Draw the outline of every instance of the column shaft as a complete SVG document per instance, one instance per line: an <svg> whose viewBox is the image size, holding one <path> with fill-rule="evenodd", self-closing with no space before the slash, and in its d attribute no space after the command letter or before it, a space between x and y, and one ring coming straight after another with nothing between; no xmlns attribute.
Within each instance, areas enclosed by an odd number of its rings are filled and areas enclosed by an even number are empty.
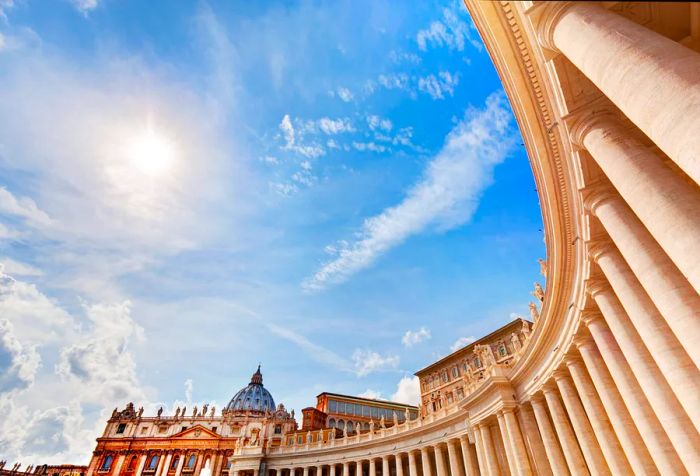
<svg viewBox="0 0 700 476"><path fill-rule="evenodd" d="M607 475L611 474L595 436L590 423L586 415L572 382L569 377L562 372L555 374L555 380L560 392L565 407L570 419L578 443L588 467L592 473L596 474Z"/></svg>
<svg viewBox="0 0 700 476"><path fill-rule="evenodd" d="M458 442L455 440L449 440L447 443L447 447L449 463L449 472L450 476L465 476L465 471L463 466L458 455L458 451L457 446Z"/></svg>
<svg viewBox="0 0 700 476"><path fill-rule="evenodd" d="M498 426L503 444L505 452L506 463L508 467L509 473L513 476L517 475L517 470L513 453L508 436L508 432L502 412L499 412L497 415Z"/></svg>
<svg viewBox="0 0 700 476"><path fill-rule="evenodd" d="M587 367L596 378L603 389L617 389L633 421L648 449L651 457L662 474L687 474L668 436L643 392L615 338L603 319L590 319L586 323L600 353L600 356L589 346L580 347L581 354ZM606 379L606 364L614 383L612 386ZM601 393L609 396L613 392ZM634 439L630 444L635 444ZM624 413L617 416L622 417Z"/></svg>
<svg viewBox="0 0 700 476"><path fill-rule="evenodd" d="M384 456L382 459L382 476L388 476L390 475L389 462L389 456Z"/></svg>
<svg viewBox="0 0 700 476"><path fill-rule="evenodd" d="M404 476L403 460L402 457L401 453L397 453L395 457L395 462L396 476Z"/></svg>
<svg viewBox="0 0 700 476"><path fill-rule="evenodd" d="M491 476L500 476L501 474L498 462L496 451L489 426L485 424L480 424L482 442L486 459L486 466L488 469L488 474Z"/></svg>
<svg viewBox="0 0 700 476"><path fill-rule="evenodd" d="M700 372L678 341L623 259L619 252L610 245L604 245L596 248L595 256L599 265L629 318L651 355L672 390L695 426L700 432Z"/></svg>
<svg viewBox="0 0 700 476"><path fill-rule="evenodd" d="M604 192L600 197L593 196L590 207L592 212L599 220L648 295L696 366L700 368L700 333L697 328L700 317L700 296L681 273L646 229L620 197L613 193Z"/></svg>
<svg viewBox="0 0 700 476"><path fill-rule="evenodd" d="M583 476L588 475L588 470L574 433L569 423L567 415L556 392L552 389L547 387L544 390L545 399L550 412L555 429L560 441L567 464L572 475L576 476L580 475Z"/></svg>
<svg viewBox="0 0 700 476"><path fill-rule="evenodd" d="M514 459L516 469L515 474L526 476L533 474L529 461L527 453L519 425L514 413L511 409L504 410L503 415L507 431L507 435L511 448L511 452Z"/></svg>
<svg viewBox="0 0 700 476"><path fill-rule="evenodd" d="M435 453L436 469L437 476L450 476L447 470L447 464L446 466L445 456L440 444L436 444L438 445L433 446L434 452Z"/></svg>
<svg viewBox="0 0 700 476"><path fill-rule="evenodd" d="M615 433L604 408L581 361L571 359L566 362L575 386L589 420L591 426L610 469L615 474L632 474L633 470L630 466L620 444L616 438Z"/></svg>
<svg viewBox="0 0 700 476"><path fill-rule="evenodd" d="M479 425L475 425L473 430L474 432L475 444L477 452L477 459L479 470L479 474L482 475L488 476L489 474L488 464L483 443L483 439L480 427Z"/></svg>
<svg viewBox="0 0 700 476"><path fill-rule="evenodd" d="M609 289L602 289L594 293L594 298L635 377L679 456L688 470L700 467L700 436L697 431L689 432L687 428L693 428L692 423L688 417L650 355L615 295Z"/></svg>
<svg viewBox="0 0 700 476"><path fill-rule="evenodd" d="M532 408L526 405L521 405L519 414L521 418L524 438L532 456L532 464L536 467L534 468L535 473L541 476L552 476L552 470L549 464L549 460L535 418Z"/></svg>
<svg viewBox="0 0 700 476"><path fill-rule="evenodd" d="M336 467L335 463L333 463L329 465L329 476L336 476Z"/></svg>
<svg viewBox="0 0 700 476"><path fill-rule="evenodd" d="M579 1L566 10L555 25L552 37L555 45L574 64L649 137L696 182L700 184L700 163L697 159L697 152L700 148L700 81L700 54L622 16L590 3Z"/></svg>
<svg viewBox="0 0 700 476"><path fill-rule="evenodd" d="M429 449L428 447L424 447L420 449L421 453L421 459L423 475L421 476L432 476L434 475L430 458Z"/></svg>
<svg viewBox="0 0 700 476"><path fill-rule="evenodd" d="M415 452L411 451L408 452L409 472L409 476L418 476L416 457Z"/></svg>
<svg viewBox="0 0 700 476"><path fill-rule="evenodd" d="M542 438L545 450L552 470L555 475L565 475L569 474L568 467L561 447L555 432L550 421L545 404L539 396L531 400L532 406L535 416Z"/></svg>
<svg viewBox="0 0 700 476"><path fill-rule="evenodd" d="M345 462L343 463L342 472L342 476L350 476L350 470L349 466L350 464L349 462Z"/></svg>
<svg viewBox="0 0 700 476"><path fill-rule="evenodd" d="M184 467L185 461L187 454L183 452L184 453L180 453L179 458L177 469L176 468L175 476L181 476L183 467Z"/></svg>
<svg viewBox="0 0 700 476"><path fill-rule="evenodd" d="M700 195L695 188L663 163L662 159L632 137L627 129L613 120L597 121L584 133L583 144L623 198L670 258L695 289L700 293L700 255L696 251L700 246Z"/></svg>
<svg viewBox="0 0 700 476"><path fill-rule="evenodd" d="M369 476L377 476L376 459L374 458L370 458L369 461Z"/></svg>
<svg viewBox="0 0 700 476"><path fill-rule="evenodd" d="M462 453L462 457L465 471L467 476L479 476L479 468L478 457L475 450L470 443L467 435L460 436L460 445ZM476 441L476 434L475 439Z"/></svg>

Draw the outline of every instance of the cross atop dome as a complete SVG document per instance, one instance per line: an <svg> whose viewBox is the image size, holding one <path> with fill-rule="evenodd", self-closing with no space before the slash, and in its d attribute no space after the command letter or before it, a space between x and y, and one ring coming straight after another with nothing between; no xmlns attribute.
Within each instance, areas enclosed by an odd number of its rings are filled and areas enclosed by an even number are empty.
<svg viewBox="0 0 700 476"><path fill-rule="evenodd" d="M259 364L257 369L255 373L252 376L250 384L257 384L262 385L263 380L262 377L261 368L261 364Z"/></svg>

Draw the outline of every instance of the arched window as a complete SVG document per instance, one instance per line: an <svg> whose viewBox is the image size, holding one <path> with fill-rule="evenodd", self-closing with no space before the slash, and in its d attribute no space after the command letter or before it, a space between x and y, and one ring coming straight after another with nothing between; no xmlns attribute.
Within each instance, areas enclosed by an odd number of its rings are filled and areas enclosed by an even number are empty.
<svg viewBox="0 0 700 476"><path fill-rule="evenodd" d="M345 430L345 421L341 419L337 421L337 428L344 432Z"/></svg>
<svg viewBox="0 0 700 476"><path fill-rule="evenodd" d="M194 468L194 467L196 460L196 456L195 454L191 454L188 459L187 464L187 468Z"/></svg>
<svg viewBox="0 0 700 476"><path fill-rule="evenodd" d="M481 368L482 366L480 359L478 357L474 359L474 364L476 368Z"/></svg>
<svg viewBox="0 0 700 476"><path fill-rule="evenodd" d="M172 460L170 467L170 470L176 470L178 465L180 456L179 455L175 455Z"/></svg>
<svg viewBox="0 0 700 476"><path fill-rule="evenodd" d="M150 470L155 470L157 466L159 457L158 455L154 455L150 457L147 468Z"/></svg>
<svg viewBox="0 0 700 476"><path fill-rule="evenodd" d="M137 456L132 456L129 462L129 464L127 468L128 471L133 471L136 469L138 458Z"/></svg>
<svg viewBox="0 0 700 476"><path fill-rule="evenodd" d="M457 368L456 366L452 368L452 376L453 378L457 378L459 374L458 366Z"/></svg>
<svg viewBox="0 0 700 476"><path fill-rule="evenodd" d="M114 459L112 455L107 455L103 460L100 468L102 471L106 471L110 470Z"/></svg>
<svg viewBox="0 0 700 476"><path fill-rule="evenodd" d="M328 426L331 428L335 428L336 427L336 423L335 419L331 418L328 422Z"/></svg>
<svg viewBox="0 0 700 476"><path fill-rule="evenodd" d="M507 355L507 350L505 345L503 344L502 343L499 347L499 354L502 358L503 357Z"/></svg>

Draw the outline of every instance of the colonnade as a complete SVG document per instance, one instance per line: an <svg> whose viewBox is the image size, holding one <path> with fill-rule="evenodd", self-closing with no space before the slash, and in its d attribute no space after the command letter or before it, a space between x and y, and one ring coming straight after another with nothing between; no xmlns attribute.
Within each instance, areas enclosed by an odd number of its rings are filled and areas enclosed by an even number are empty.
<svg viewBox="0 0 700 476"><path fill-rule="evenodd" d="M470 443L467 434L417 448L413 448L382 455L366 456L337 463L323 464L294 465L286 467L278 467L277 463L273 462L274 467L268 469L268 476L451 476L478 476L479 472L475 446Z"/></svg>
<svg viewBox="0 0 700 476"><path fill-rule="evenodd" d="M184 476L189 475L198 476L203 468L208 465L212 475L219 475L227 471L228 450L178 450L170 449L168 450L152 450L136 453L129 451L118 452L105 454L104 457L111 455L115 458L109 473L118 476ZM154 456L158 458L155 469L148 467L149 462ZM137 462L134 468L131 463L135 457ZM193 456L193 465L187 464ZM92 471L101 472L96 467Z"/></svg>

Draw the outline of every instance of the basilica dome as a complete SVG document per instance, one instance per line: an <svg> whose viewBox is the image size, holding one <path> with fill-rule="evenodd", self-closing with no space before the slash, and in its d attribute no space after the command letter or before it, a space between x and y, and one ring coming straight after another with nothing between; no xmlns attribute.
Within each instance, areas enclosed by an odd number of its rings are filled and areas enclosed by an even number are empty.
<svg viewBox="0 0 700 476"><path fill-rule="evenodd" d="M262 375L260 371L260 365L257 370L253 375L249 384L245 387L237 392L225 408L224 412L246 411L263 412L267 411L274 412L276 408L274 400L272 396L264 387L262 381Z"/></svg>

